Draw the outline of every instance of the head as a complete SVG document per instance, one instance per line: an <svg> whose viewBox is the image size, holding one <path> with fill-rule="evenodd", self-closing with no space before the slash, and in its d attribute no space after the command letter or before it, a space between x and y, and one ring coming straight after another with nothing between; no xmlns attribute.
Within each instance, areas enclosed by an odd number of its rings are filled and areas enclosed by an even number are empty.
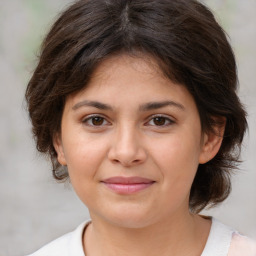
<svg viewBox="0 0 256 256"><path fill-rule="evenodd" d="M231 187L230 180L230 172L237 164L241 145L246 128L246 115L236 93L238 83L237 78L235 58L230 45L224 32L215 19L211 11L199 2L191 0L177 0L144 1L80 0L71 5L57 20L44 40L38 64L28 85L26 95L31 120L38 150L50 156L54 171L60 166L57 157L57 153L53 143L54 139L61 131L61 126L64 108L68 97L85 90L97 68L111 57L127 55L136 58L142 58L147 57L153 60L165 78L185 88L193 98L199 114L202 133L215 134L221 130L222 143L218 151L211 160L199 165L191 188L189 202L191 210L197 212L210 205L215 205L221 202L229 195ZM55 174L55 179L65 179L64 175L58 178Z"/></svg>

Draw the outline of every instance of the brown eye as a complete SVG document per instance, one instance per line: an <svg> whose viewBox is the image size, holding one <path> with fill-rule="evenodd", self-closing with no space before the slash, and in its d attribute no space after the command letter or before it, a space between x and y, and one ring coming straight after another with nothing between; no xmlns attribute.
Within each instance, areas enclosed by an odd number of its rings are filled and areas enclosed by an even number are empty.
<svg viewBox="0 0 256 256"><path fill-rule="evenodd" d="M153 121L156 126L161 126L165 125L167 120L166 119L165 117L156 117L152 119L154 120Z"/></svg>
<svg viewBox="0 0 256 256"><path fill-rule="evenodd" d="M90 116L82 121L85 125L93 127L102 126L104 126L108 124L107 120L103 117L95 115L96 116Z"/></svg>
<svg viewBox="0 0 256 256"><path fill-rule="evenodd" d="M97 126L99 126L103 124L104 122L104 118L100 117L92 117L91 120L92 125Z"/></svg>
<svg viewBox="0 0 256 256"><path fill-rule="evenodd" d="M153 116L149 121L148 123L147 121L147 125L151 126L166 127L171 125L175 123L173 120L167 117L159 115L160 116Z"/></svg>

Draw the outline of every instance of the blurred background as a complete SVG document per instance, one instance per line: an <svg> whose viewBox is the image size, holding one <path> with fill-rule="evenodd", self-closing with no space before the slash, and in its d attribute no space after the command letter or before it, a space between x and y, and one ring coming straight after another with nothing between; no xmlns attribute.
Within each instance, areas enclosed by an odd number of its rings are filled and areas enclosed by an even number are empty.
<svg viewBox="0 0 256 256"><path fill-rule="evenodd" d="M51 176L51 167L48 161L37 153L31 134L28 116L25 110L24 93L28 80L37 62L36 58L41 41L59 12L63 10L71 1L65 0L0 0L0 155L0 256L11 256L25 255L32 252L53 239L73 229L84 220L89 217L88 212L76 196L69 184L57 184ZM204 1L215 13L217 19L228 33L237 58L240 83L240 89L239 93L248 110L250 131L244 142L242 158L244 162L233 178L233 190L231 196L219 207L203 213L219 218L223 222L234 227L244 233L256 238L256 146L256 86L255 82L256 68L256 13L256 0L206 0Z"/></svg>

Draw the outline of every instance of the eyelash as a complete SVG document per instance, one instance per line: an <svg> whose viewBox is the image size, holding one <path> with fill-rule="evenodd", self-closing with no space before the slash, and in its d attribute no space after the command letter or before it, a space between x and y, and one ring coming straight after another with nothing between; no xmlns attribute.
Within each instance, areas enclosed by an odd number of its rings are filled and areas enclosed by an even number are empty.
<svg viewBox="0 0 256 256"><path fill-rule="evenodd" d="M153 115L147 123L148 124L151 126L159 127L166 127L171 125L175 123L175 121L170 118L163 115L155 115L154 117ZM155 122L157 118L160 118L164 120L161 120L165 122L164 123L163 125L159 125L153 124L151 125L150 122L154 122L155 119ZM167 121L167 125L166 123Z"/></svg>
<svg viewBox="0 0 256 256"><path fill-rule="evenodd" d="M109 123L106 119L106 118L100 115L91 115L82 120L82 123L88 126L95 127L101 127L105 125L105 124L96 125L92 123L94 118L96 118L94 119L98 118L104 122L102 123L106 123L110 124ZM88 123L91 122L90 124Z"/></svg>
<svg viewBox="0 0 256 256"><path fill-rule="evenodd" d="M171 125L175 123L175 121L171 119L170 118L163 115L154 115L156 116L151 116L149 120L145 124L150 126L161 127L166 127ZM111 123L107 121L106 118L100 115L91 115L82 120L82 123L88 126L93 127L99 127L99 128L103 126L108 125ZM163 119L159 121L164 121L164 124L156 125L158 124L150 124L150 122L152 122L156 121L157 118ZM100 119L100 124L98 125L96 125L92 123L94 118L96 119L96 118ZM102 124L101 122L102 120Z"/></svg>

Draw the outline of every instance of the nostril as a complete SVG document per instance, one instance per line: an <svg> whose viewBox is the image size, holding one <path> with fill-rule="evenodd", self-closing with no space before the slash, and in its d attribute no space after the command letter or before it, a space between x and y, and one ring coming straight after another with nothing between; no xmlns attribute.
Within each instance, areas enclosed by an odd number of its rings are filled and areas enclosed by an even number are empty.
<svg viewBox="0 0 256 256"><path fill-rule="evenodd" d="M146 153L144 148L136 142L136 144L133 139L127 140L129 139L123 140L125 139L121 140L117 140L119 141L113 145L110 149L107 156L110 161L115 164L120 164L124 166L131 166L142 163L146 158ZM133 142L131 145L131 141Z"/></svg>
<svg viewBox="0 0 256 256"><path fill-rule="evenodd" d="M124 160L112 159L112 162L116 164L120 164L126 167L132 166L141 163L139 162L143 162L139 159L137 159L129 161Z"/></svg>

